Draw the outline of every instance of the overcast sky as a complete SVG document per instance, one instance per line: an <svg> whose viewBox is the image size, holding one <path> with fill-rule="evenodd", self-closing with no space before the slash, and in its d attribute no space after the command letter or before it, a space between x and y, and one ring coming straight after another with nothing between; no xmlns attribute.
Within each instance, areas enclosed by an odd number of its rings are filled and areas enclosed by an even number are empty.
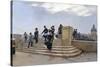
<svg viewBox="0 0 100 67"><path fill-rule="evenodd" d="M56 29L57 32L57 29L60 23L61 24L65 26L68 26L69 25L73 27L73 28L77 28L79 32L84 33L89 33L91 28L93 24L97 25L97 6L89 5L77 5L73 4L61 3L56 3L40 2L36 2L20 1L14 1L13 4L13 28L12 26L13 30L13 33L22 34L25 32L27 32L27 33L31 32L33 33L35 28L38 27L41 34L42 29L43 31L43 26L46 25L49 29L50 27L50 26L54 25Z"/></svg>

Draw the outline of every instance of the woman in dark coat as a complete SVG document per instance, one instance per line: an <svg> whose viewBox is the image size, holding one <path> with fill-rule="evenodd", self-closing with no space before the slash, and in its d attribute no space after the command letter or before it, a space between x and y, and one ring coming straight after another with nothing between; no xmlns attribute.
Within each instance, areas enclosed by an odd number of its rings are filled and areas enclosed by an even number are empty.
<svg viewBox="0 0 100 67"><path fill-rule="evenodd" d="M73 39L77 39L77 29L74 29L73 34Z"/></svg>
<svg viewBox="0 0 100 67"><path fill-rule="evenodd" d="M46 41L48 30L46 26L44 26L44 29L42 33L40 34L43 34L44 40L45 41Z"/></svg>
<svg viewBox="0 0 100 67"><path fill-rule="evenodd" d="M38 28L35 28L34 36L35 42L36 43L38 43L38 34L39 36Z"/></svg>

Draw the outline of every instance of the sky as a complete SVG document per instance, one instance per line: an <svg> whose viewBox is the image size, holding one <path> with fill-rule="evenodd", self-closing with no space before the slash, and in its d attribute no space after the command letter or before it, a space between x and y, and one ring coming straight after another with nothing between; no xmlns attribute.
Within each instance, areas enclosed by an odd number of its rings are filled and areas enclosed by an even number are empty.
<svg viewBox="0 0 100 67"><path fill-rule="evenodd" d="M73 28L77 28L79 32L84 33L90 33L91 28L94 23L97 28L97 6L93 5L79 5L75 4L61 3L55 3L43 2L39 2L31 1L33 2L23 1L13 1L13 6L12 4L13 8L12 12L13 16L12 14L13 19L12 26L12 30L14 34L23 34L25 32L29 33L30 32L34 33L34 29L37 27L39 29L39 33L41 33L43 30L43 26L46 25L49 29L53 24L55 27L57 33L57 29L61 23L64 26L72 26Z"/></svg>

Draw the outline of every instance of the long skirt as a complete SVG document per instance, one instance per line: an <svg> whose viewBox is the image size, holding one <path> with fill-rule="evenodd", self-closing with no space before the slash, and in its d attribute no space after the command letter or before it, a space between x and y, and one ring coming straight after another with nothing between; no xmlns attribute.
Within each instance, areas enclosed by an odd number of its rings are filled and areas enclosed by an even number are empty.
<svg viewBox="0 0 100 67"><path fill-rule="evenodd" d="M52 43L48 42L46 42L45 45L46 45L48 50L51 50L52 48Z"/></svg>

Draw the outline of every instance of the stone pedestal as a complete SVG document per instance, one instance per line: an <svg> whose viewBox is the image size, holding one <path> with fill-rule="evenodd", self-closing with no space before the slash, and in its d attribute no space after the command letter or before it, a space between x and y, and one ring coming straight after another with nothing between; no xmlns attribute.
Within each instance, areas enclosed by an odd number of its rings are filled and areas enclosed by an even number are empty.
<svg viewBox="0 0 100 67"><path fill-rule="evenodd" d="M72 38L73 28L69 26L65 26L67 27L63 27L62 30L62 45L65 46L70 46L71 44Z"/></svg>

